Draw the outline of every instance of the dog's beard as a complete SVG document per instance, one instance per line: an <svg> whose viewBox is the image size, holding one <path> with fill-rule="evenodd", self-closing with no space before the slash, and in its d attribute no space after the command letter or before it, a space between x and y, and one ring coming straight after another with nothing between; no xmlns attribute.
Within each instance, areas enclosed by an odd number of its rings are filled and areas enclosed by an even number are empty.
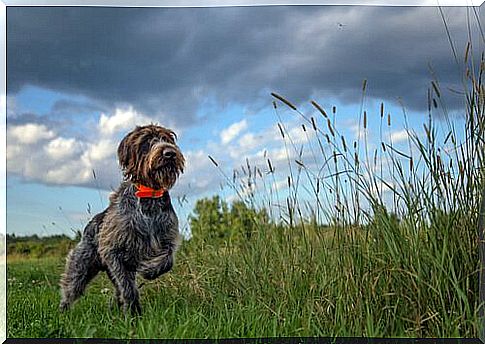
<svg viewBox="0 0 485 344"><path fill-rule="evenodd" d="M171 189L176 182L181 172L181 162L180 158L165 160L159 156L154 156L148 157L143 165L147 167L142 172L143 178L146 182L143 184L157 189L161 188L166 189Z"/></svg>
<svg viewBox="0 0 485 344"><path fill-rule="evenodd" d="M162 167L162 168L157 169L155 173L155 177L157 181L157 184L159 184L161 188L167 189L171 189L175 183L180 173L176 166L172 164L167 164L167 165Z"/></svg>

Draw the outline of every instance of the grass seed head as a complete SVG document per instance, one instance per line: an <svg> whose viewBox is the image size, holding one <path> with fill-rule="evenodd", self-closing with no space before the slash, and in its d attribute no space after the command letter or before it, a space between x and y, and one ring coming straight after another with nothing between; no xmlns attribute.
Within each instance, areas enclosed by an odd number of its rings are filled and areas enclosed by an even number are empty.
<svg viewBox="0 0 485 344"><path fill-rule="evenodd" d="M295 105L294 105L288 100L281 96L277 94L272 92L271 95L279 100L285 104L292 109L296 111L297 109Z"/></svg>
<svg viewBox="0 0 485 344"><path fill-rule="evenodd" d="M332 136L335 137L335 134L332 128L332 125L330 119L327 119L327 122L328 128Z"/></svg>
<svg viewBox="0 0 485 344"><path fill-rule="evenodd" d="M322 107L321 108L319 104L312 100L311 103L322 115L324 118L328 118L327 114L326 113Z"/></svg>
<svg viewBox="0 0 485 344"><path fill-rule="evenodd" d="M218 167L219 166L217 162L209 155L208 156L208 157L215 166Z"/></svg>

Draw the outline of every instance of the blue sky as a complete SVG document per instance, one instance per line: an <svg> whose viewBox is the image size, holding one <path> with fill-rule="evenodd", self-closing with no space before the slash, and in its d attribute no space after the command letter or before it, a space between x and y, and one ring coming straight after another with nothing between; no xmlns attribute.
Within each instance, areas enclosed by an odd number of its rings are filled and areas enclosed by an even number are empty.
<svg viewBox="0 0 485 344"><path fill-rule="evenodd" d="M363 109L367 110L369 146L379 146L380 103L385 102L385 112L392 115L392 125L385 133L399 148L406 149L403 110L398 99L403 103L412 129L422 132L422 123L427 120L426 92L432 78L430 68L436 73L450 112L459 123L464 100L447 89L461 90L460 69L454 62L439 12L436 8L409 8L306 6L193 9L41 8L9 8L7 14L7 232L17 234L73 234L72 229L82 229L91 216L105 208L110 188L115 188L121 179L115 152L119 140L136 125L155 122L174 129L179 137L179 144L187 159L187 170L171 192L175 200L186 196L187 202L174 202L183 227L196 199L219 193L229 201L236 199L231 189L219 190L224 178L207 157L211 154L229 176L248 160L265 171L267 156L275 162L278 183L286 178L286 159L281 157L284 145L276 125L279 115L295 141L309 152L316 142L301 129L302 119L279 103L278 110L273 109L271 91L284 95L324 128L325 120L308 103L314 99L330 114L333 105L337 108L337 127L350 143L357 135L363 79L369 80ZM461 57L466 43L467 8L445 8L444 13ZM477 30L472 24L472 38L477 50L484 48ZM310 164L313 156L303 156L304 162ZM476 12L482 17L483 7Z"/></svg>

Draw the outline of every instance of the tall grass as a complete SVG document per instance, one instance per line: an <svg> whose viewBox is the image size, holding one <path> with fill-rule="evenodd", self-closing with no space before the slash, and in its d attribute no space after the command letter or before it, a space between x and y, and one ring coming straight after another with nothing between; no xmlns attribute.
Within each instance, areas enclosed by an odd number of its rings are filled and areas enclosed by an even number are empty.
<svg viewBox="0 0 485 344"><path fill-rule="evenodd" d="M259 223L258 237L237 250L238 258L228 259L224 270L229 275L217 283L226 286L229 295L241 293L242 283L251 288L250 300L256 299L279 319L286 318L292 309L304 316L297 322L305 329L312 325L318 334L387 336L391 335L430 336L479 336L479 316L483 309L479 296L479 227L480 201L484 196L485 87L483 81L485 62L483 52L475 65L469 44L463 56L467 69L464 80L466 105L463 110L464 127L457 127L446 108L438 80L433 80L429 86L427 120L421 133L411 129L404 110L408 150L403 150L384 137L390 133L392 118L382 103L377 113L380 118L380 145L374 148L368 139L369 114L362 106L359 128L359 139L351 145L336 127L336 108L326 111L315 101L311 102L315 112L305 113L283 96L273 93L275 113L287 156L286 189L277 188L272 158L267 156L267 167L247 165L239 179L234 179L228 183L248 205L269 209L273 221ZM305 145L297 145L281 119L280 104L301 119L304 133L310 132L314 139ZM241 281L241 261L252 267ZM436 122L446 129L440 131ZM364 81L363 98L367 86Z"/></svg>

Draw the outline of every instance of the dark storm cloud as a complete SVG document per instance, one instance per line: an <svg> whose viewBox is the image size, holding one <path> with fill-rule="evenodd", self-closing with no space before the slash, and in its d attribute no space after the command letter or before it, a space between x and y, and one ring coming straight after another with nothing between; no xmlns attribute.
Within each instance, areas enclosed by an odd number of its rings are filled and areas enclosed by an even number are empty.
<svg viewBox="0 0 485 344"><path fill-rule="evenodd" d="M14 126L18 126L30 124L43 125L49 129L62 132L78 139L88 136L86 133L86 127L79 131L75 124L76 122L76 118L80 115L71 114L62 116L56 115L40 115L33 113L25 112L27 113L15 113L12 115L7 117L7 131Z"/></svg>
<svg viewBox="0 0 485 344"><path fill-rule="evenodd" d="M177 114L177 124L182 126L194 123L198 106L210 98L220 105L236 102L246 105L270 101L269 92L276 91L297 102L318 98L338 97L345 102L359 102L362 80L367 79L369 83L369 95L392 101L400 97L408 108L422 109L426 107L426 89L431 78L429 66L437 73L443 89L450 86L460 90L459 69L454 62L445 29L437 8L288 6L284 7L188 8L157 9L153 8L7 8L7 88L10 96L28 84L86 96L108 107L128 103L149 114ZM461 59L467 38L467 8L444 8L445 17ZM475 48L483 44L477 35L475 14L469 9ZM462 100L457 96L448 101L449 108L459 106Z"/></svg>
<svg viewBox="0 0 485 344"><path fill-rule="evenodd" d="M91 103L87 102L83 102L66 99L61 99L56 101L52 107L52 113L57 115L68 114L73 114L75 115L90 112L99 112L106 111L106 109Z"/></svg>
<svg viewBox="0 0 485 344"><path fill-rule="evenodd" d="M7 117L7 125L21 125L29 123L40 124L44 124L48 126L53 126L51 125L55 123L50 120L52 119L46 119L45 116L41 116L33 113L22 113L21 115L17 114L13 116Z"/></svg>

